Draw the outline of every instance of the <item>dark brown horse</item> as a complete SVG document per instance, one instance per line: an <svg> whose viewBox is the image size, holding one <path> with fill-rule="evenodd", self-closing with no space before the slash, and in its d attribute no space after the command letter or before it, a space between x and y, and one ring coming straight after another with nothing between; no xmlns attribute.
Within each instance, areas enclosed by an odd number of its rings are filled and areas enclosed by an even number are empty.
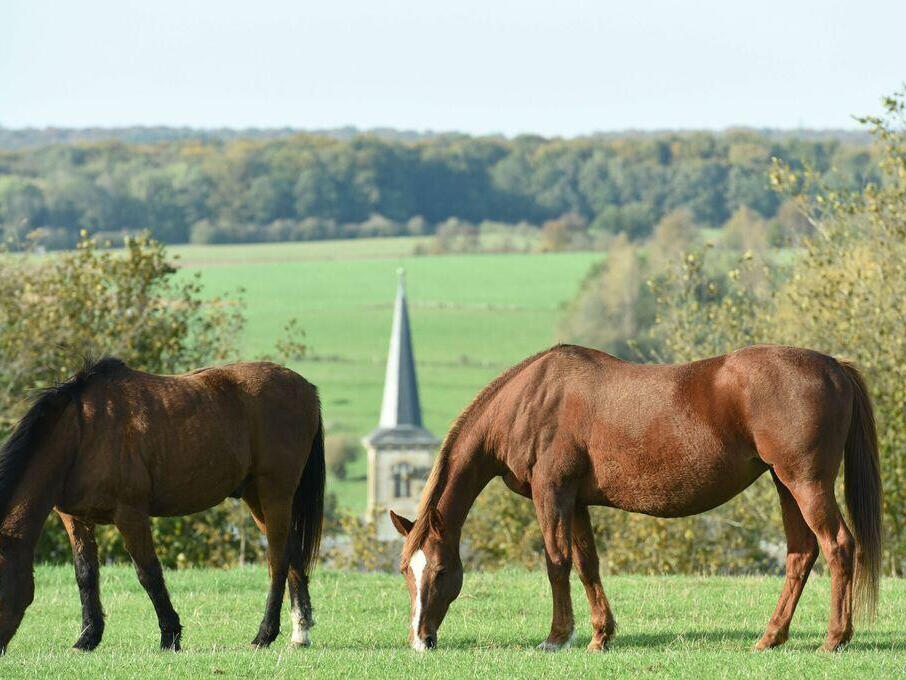
<svg viewBox="0 0 906 680"><path fill-rule="evenodd" d="M616 624L601 584L588 505L602 505L666 518L702 513L731 499L769 470L779 493L787 542L787 577L776 610L755 649L775 648L787 639L790 620L821 545L831 573L831 614L824 650L837 650L851 639L854 597L873 612L879 580L881 527L881 490L874 419L865 384L854 366L812 351L778 346L754 346L723 356L681 365L636 365L590 349L561 345L530 357L492 382L459 417L445 441L424 491L416 523L390 512L395 526L406 538L401 564L412 598L410 644L419 650L436 646L438 627L463 584L459 547L462 525L476 497L491 479L500 475L511 490L532 499L542 531L553 598L553 617L549 637L538 647L551 650L568 646L575 632L568 576L574 562L590 602L593 634L588 650L602 650L614 634ZM835 499L834 483L842 459L844 463L846 497L855 537L848 530Z"/></svg>
<svg viewBox="0 0 906 680"><path fill-rule="evenodd" d="M267 538L271 584L264 617L252 645L268 646L279 634L280 612L288 577L295 645L306 646L312 620L307 578L317 554L322 521L325 467L320 409L316 388L291 370L269 363L241 363L175 376L159 376L133 370L114 358L87 365L76 377L41 394L0 450L0 652L5 651L35 593L32 571L35 546L46 517L55 508L70 535L82 605L82 631L74 647L89 651L100 643L105 624L99 596L99 573L94 524L116 524L158 616L162 648L179 650L182 627L167 592L152 540L149 516L181 516L207 509L230 496L243 498Z"/></svg>

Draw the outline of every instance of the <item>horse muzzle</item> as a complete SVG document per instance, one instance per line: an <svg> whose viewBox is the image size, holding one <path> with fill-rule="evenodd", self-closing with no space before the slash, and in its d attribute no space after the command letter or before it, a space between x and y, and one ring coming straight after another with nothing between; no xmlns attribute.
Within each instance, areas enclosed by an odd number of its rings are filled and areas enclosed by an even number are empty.
<svg viewBox="0 0 906 680"><path fill-rule="evenodd" d="M411 644L412 649L419 651L432 650L437 648L437 638L436 634L430 634L423 637L415 637Z"/></svg>

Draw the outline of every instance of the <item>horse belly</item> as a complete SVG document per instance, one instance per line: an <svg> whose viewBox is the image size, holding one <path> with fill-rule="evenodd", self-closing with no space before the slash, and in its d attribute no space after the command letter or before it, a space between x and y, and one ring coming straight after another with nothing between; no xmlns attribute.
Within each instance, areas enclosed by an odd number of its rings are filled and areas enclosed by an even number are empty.
<svg viewBox="0 0 906 680"><path fill-rule="evenodd" d="M691 461L681 457L676 461L649 459L647 466L624 460L610 460L596 476L594 487L585 489L589 502L660 517L679 517L701 513L721 505L740 493L754 482L768 467L755 456L723 454Z"/></svg>
<svg viewBox="0 0 906 680"><path fill-rule="evenodd" d="M150 514L156 516L179 516L200 512L216 505L242 487L248 476L251 466L250 455L234 447L224 446L224 442L219 442L217 448L200 446L182 454L178 451L171 451L154 465Z"/></svg>

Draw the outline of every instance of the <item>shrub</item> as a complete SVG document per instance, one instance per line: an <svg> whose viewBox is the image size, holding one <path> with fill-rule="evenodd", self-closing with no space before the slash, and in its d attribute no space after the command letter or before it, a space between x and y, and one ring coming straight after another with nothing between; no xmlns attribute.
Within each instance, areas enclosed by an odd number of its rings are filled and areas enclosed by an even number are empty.
<svg viewBox="0 0 906 680"><path fill-rule="evenodd" d="M345 480L347 476L346 466L350 463L356 460L359 455L361 447L357 441L352 437L344 435L328 435L325 440L325 457L327 468L338 480Z"/></svg>

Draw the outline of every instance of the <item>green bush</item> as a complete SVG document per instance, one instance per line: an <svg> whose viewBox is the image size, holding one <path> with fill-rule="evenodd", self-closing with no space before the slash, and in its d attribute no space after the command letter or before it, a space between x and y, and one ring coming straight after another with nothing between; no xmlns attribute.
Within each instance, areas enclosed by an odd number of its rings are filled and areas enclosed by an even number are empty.
<svg viewBox="0 0 906 680"><path fill-rule="evenodd" d="M325 438L325 459L328 470L339 480L345 480L347 476L346 466L350 463L356 460L360 453L361 448L358 442L352 437L344 435L331 435Z"/></svg>

